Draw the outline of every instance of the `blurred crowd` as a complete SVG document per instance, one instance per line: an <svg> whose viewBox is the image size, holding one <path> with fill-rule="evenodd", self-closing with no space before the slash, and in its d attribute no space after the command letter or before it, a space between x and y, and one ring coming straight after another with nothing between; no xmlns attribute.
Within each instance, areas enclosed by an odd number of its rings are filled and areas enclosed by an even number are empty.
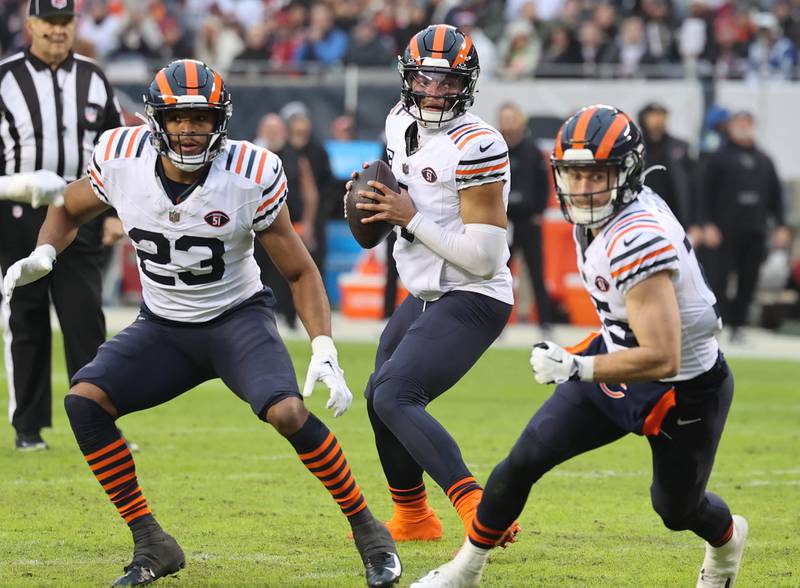
<svg viewBox="0 0 800 588"><path fill-rule="evenodd" d="M189 56L208 62L224 73L253 70L299 71L342 64L390 68L412 35L431 22L454 24L472 36L480 55L483 76L516 79L534 76L609 77L653 76L662 77L688 76L783 80L796 78L797 47L800 42L800 0L466 0L228 0L79 0L81 16L78 23L79 50L105 62L130 59L162 61ZM7 54L25 45L24 14L29 0L5 0L0 7L0 54Z"/></svg>

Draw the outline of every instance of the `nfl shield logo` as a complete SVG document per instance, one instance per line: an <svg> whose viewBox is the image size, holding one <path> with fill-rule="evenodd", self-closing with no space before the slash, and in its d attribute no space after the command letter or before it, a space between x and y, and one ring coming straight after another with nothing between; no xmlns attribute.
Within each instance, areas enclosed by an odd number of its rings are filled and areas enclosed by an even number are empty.
<svg viewBox="0 0 800 588"><path fill-rule="evenodd" d="M85 119L88 123L92 124L96 122L98 114L98 110L95 106L91 105L85 107L84 114Z"/></svg>
<svg viewBox="0 0 800 588"><path fill-rule="evenodd" d="M65 8L67 4L67 0L51 0L51 4L53 8L60 9L58 10Z"/></svg>
<svg viewBox="0 0 800 588"><path fill-rule="evenodd" d="M178 223L180 220L180 212L176 210L170 210L168 214L169 221L173 223Z"/></svg>
<svg viewBox="0 0 800 588"><path fill-rule="evenodd" d="M408 174L409 172L409 166L407 163L403 163L402 166L402 170L404 174Z"/></svg>

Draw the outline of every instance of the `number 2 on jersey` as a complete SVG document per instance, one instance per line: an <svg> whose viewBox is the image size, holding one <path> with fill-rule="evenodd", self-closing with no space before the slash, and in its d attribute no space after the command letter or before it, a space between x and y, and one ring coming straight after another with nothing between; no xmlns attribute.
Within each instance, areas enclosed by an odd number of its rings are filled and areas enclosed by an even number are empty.
<svg viewBox="0 0 800 588"><path fill-rule="evenodd" d="M183 283L191 286L210 283L221 279L225 270L224 255L224 243L219 239L184 235L175 241L174 246L175 251L188 251L193 248L208 248L211 253L211 257L201 260L200 267L210 267L211 271L207 273L197 274L190 271L180 272L176 275ZM149 241L156 247L154 252L145 251L137 247L136 252L140 260L140 265L142 272L155 282L165 285L175 285L175 277L153 273L148 269L146 261L154 264L165 265L171 262L171 243L163 234L136 228L132 228L128 235L137 244L142 241Z"/></svg>

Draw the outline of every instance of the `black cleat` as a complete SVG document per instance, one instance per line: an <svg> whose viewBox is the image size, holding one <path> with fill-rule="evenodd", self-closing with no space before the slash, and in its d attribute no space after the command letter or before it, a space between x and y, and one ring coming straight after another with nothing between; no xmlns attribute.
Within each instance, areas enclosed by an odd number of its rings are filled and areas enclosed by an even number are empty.
<svg viewBox="0 0 800 588"><path fill-rule="evenodd" d="M353 527L353 536L365 567L365 573L368 586L372 588L387 587L398 583L402 573L402 567L395 544L387 528L373 517L365 523Z"/></svg>
<svg viewBox="0 0 800 588"><path fill-rule="evenodd" d="M157 532L136 543L134 550L133 562L124 568L126 573L115 580L112 586L140 586L149 584L164 576L175 573L185 567L185 557L182 550L174 538L159 528Z"/></svg>
<svg viewBox="0 0 800 588"><path fill-rule="evenodd" d="M48 446L41 436L40 431L33 431L35 432L28 433L18 432L16 438L15 443L15 447L18 451L25 452L32 452L36 451L47 450Z"/></svg>

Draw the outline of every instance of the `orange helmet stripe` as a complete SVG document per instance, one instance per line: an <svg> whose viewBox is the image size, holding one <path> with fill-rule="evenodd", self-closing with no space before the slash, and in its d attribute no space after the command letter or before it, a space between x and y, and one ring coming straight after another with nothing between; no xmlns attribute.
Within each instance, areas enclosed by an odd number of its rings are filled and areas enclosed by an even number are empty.
<svg viewBox="0 0 800 588"><path fill-rule="evenodd" d="M165 70L162 70L158 72L155 79L162 95L162 99L167 103L174 103L178 100L174 97L174 93L170 86L166 76Z"/></svg>
<svg viewBox="0 0 800 588"><path fill-rule="evenodd" d="M601 140L595 154L595 159L606 159L609 155L616 141L621 133L629 125L629 119L625 116L620 114L617 115Z"/></svg>
<svg viewBox="0 0 800 588"><path fill-rule="evenodd" d="M412 38L409 44L410 55L413 60L418 63L420 62L419 36L419 32L412 37Z"/></svg>
<svg viewBox="0 0 800 588"><path fill-rule="evenodd" d="M447 30L448 30L446 26L440 25L436 27L434 37L432 49L432 58L442 58L444 49L444 42Z"/></svg>
<svg viewBox="0 0 800 588"><path fill-rule="evenodd" d="M198 95L198 72L197 63L191 60L184 60L184 64L186 75L186 79L187 95Z"/></svg>
<svg viewBox="0 0 800 588"><path fill-rule="evenodd" d="M572 139L572 148L577 149L581 149L585 147L586 132L591 118L598 109L595 107L591 107L583 111L579 117L575 127Z"/></svg>
<svg viewBox="0 0 800 588"><path fill-rule="evenodd" d="M222 79L220 75L214 70L214 85L213 90L209 99L209 103L218 103L220 99L221 92L222 86Z"/></svg>
<svg viewBox="0 0 800 588"><path fill-rule="evenodd" d="M452 67L455 67L465 62L470 51L472 47L472 43L471 38L467 35L465 35L465 39L456 57L453 62Z"/></svg>

